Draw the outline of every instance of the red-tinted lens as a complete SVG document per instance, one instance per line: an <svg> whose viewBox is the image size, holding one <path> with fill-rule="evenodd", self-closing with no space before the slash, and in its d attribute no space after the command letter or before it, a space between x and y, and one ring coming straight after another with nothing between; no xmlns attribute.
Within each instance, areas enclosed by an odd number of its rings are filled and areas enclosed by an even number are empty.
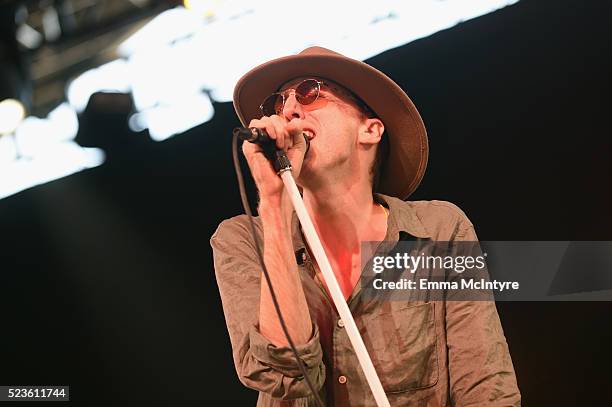
<svg viewBox="0 0 612 407"><path fill-rule="evenodd" d="M318 98L320 89L319 82L313 79L307 79L299 84L295 91L296 98L299 103L303 105L307 105L312 103Z"/></svg>
<svg viewBox="0 0 612 407"><path fill-rule="evenodd" d="M261 105L260 107L262 112L264 116L270 116L281 113L283 108L284 102L284 97L280 94L276 93L267 97Z"/></svg>

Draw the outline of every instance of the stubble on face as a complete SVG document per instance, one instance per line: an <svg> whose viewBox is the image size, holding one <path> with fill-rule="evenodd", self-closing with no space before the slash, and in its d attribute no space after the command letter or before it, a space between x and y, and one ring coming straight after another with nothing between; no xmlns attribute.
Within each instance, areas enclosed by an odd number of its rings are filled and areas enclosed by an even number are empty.
<svg viewBox="0 0 612 407"><path fill-rule="evenodd" d="M368 116L361 103L351 92L335 82L319 77L300 77L286 83L279 89L282 91L293 88L305 79L317 79L323 82L320 95L320 104L317 100L311 105L302 105L304 116L303 120L305 127L312 128L316 133L304 162L299 179L298 184L308 189L316 189L325 184L358 182L359 174L355 169L359 166L358 159L356 152L359 127Z"/></svg>

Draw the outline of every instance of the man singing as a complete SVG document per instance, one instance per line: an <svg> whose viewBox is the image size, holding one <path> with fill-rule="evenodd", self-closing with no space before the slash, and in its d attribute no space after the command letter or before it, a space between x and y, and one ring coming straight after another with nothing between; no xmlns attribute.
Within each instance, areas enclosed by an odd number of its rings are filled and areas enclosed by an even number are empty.
<svg viewBox="0 0 612 407"><path fill-rule="evenodd" d="M520 406L520 396L513 367L494 301L375 301L364 297L360 282L362 273L361 242L427 239L434 241L476 241L474 227L462 211L451 203L440 201L403 201L416 189L424 174L428 155L427 137L422 119L406 93L386 75L368 65L320 47L311 47L300 53L270 61L251 70L240 79L234 91L234 107L243 124L265 130L278 148L286 150L308 211L392 406ZM243 150L259 192L257 231L263 244L263 257L287 327L314 386L329 406L375 406L375 402L315 260L304 238L283 183L258 145L244 142ZM238 376L243 384L260 392L257 406L307 406L316 405L279 323L262 271L246 214L223 221L211 239L217 278ZM310 141L307 154L306 136Z"/></svg>

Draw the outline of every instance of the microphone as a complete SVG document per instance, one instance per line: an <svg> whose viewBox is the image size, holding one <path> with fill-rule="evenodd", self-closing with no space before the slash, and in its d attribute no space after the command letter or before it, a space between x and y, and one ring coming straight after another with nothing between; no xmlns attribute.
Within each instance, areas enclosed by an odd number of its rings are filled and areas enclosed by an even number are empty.
<svg viewBox="0 0 612 407"><path fill-rule="evenodd" d="M265 130L257 128L235 127L233 130L233 135L244 141L247 141L252 143L257 144L265 148L270 148L275 147L275 140L271 139ZM306 142L306 150L305 155L308 153L310 145L310 141L306 134L302 132L302 134Z"/></svg>
<svg viewBox="0 0 612 407"><path fill-rule="evenodd" d="M274 140L272 140L264 129L255 128L235 127L233 131L233 135L244 141L247 141L262 146L266 146L270 144L274 144Z"/></svg>

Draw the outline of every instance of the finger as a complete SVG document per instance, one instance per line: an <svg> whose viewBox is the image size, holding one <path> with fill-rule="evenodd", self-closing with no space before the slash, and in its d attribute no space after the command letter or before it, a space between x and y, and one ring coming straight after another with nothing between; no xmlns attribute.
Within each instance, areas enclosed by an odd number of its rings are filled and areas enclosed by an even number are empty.
<svg viewBox="0 0 612 407"><path fill-rule="evenodd" d="M296 121L291 121L287 123L286 128L288 132L292 134L301 133L303 130L303 125L300 123Z"/></svg>
<svg viewBox="0 0 612 407"><path fill-rule="evenodd" d="M270 139L275 141L275 144L279 147L277 148L282 148L283 142L281 135L282 133L276 123L278 116L265 116L260 119L254 119L250 121L249 127L253 127L264 130Z"/></svg>
<svg viewBox="0 0 612 407"><path fill-rule="evenodd" d="M301 125L293 124L290 123L287 127L287 129L290 134L290 139L292 140L292 144L294 148L298 148L304 151L307 144L305 137L307 137L303 131Z"/></svg>
<svg viewBox="0 0 612 407"><path fill-rule="evenodd" d="M294 148L296 144L296 142L295 133L300 131L301 127L300 125L296 125L294 122L285 120L285 125L283 129L285 133L285 136L287 140L287 144L289 148Z"/></svg>
<svg viewBox="0 0 612 407"><path fill-rule="evenodd" d="M256 128L261 129L266 131L271 138L276 139L276 134L273 130L269 130L274 128L274 120L270 117L265 116L260 119L252 119L249 124L248 128Z"/></svg>
<svg viewBox="0 0 612 407"><path fill-rule="evenodd" d="M249 142L244 141L242 145L242 150L245 156L261 151L261 147L259 145Z"/></svg>
<svg viewBox="0 0 612 407"><path fill-rule="evenodd" d="M286 120L278 116L273 120L275 132L277 136L276 142L278 149L285 149L289 147L289 140L288 133L286 129Z"/></svg>
<svg viewBox="0 0 612 407"><path fill-rule="evenodd" d="M248 128L261 128L266 125L263 119L266 117L262 117L261 119L252 119L249 123Z"/></svg>

